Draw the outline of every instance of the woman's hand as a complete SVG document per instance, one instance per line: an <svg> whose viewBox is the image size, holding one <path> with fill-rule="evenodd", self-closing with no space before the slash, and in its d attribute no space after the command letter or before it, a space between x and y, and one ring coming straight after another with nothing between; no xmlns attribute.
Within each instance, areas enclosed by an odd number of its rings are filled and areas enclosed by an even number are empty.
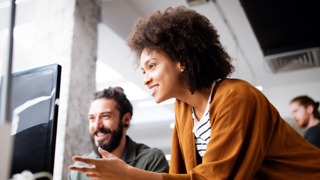
<svg viewBox="0 0 320 180"><path fill-rule="evenodd" d="M95 180L103 180L130 179L128 176L128 170L130 169L130 165L127 164L119 158L104 150L99 147L99 153L101 154L102 158L103 159L95 159L76 156L75 155L72 159L75 161L83 162L84 163L93 165L96 167L92 167L74 166L75 165L69 166L69 170L75 170L84 173L87 177L92 178Z"/></svg>

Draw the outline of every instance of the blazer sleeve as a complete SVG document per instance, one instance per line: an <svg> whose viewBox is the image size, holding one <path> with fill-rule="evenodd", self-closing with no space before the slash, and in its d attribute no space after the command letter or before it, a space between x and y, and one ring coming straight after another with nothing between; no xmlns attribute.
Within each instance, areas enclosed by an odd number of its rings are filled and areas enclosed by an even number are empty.
<svg viewBox="0 0 320 180"><path fill-rule="evenodd" d="M174 126L173 133L171 151L171 157L170 161L169 172L171 174L163 173L163 179L166 180L188 180L190 179L190 175L187 174L185 166L180 147L179 142L178 134L177 129L178 125L177 124ZM174 123L178 123L177 121Z"/></svg>

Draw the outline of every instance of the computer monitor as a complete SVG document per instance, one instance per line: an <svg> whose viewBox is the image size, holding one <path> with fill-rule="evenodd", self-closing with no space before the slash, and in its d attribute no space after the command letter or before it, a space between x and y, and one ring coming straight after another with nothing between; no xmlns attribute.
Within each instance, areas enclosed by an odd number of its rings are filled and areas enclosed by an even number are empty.
<svg viewBox="0 0 320 180"><path fill-rule="evenodd" d="M58 112L60 86L61 70L61 66L57 64L54 64L21 72L13 73L12 82L12 101L11 105L12 121L12 125L11 134L14 138L13 145L13 152L12 161L11 176L16 173L20 173L24 170L29 170L33 173L45 171L53 174L56 133Z"/></svg>

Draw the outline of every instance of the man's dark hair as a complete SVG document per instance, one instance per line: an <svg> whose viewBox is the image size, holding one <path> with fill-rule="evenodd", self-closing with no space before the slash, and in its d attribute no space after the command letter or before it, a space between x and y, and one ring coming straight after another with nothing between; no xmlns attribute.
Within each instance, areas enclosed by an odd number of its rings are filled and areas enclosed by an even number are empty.
<svg viewBox="0 0 320 180"><path fill-rule="evenodd" d="M133 113L133 108L130 102L127 98L125 94L124 95L124 90L120 87L110 87L107 89L105 89L101 91L96 92L93 94L92 101L103 98L108 99L113 99L117 104L117 108L120 112L120 121L121 121L124 115L129 112L132 117Z"/></svg>
<svg viewBox="0 0 320 180"><path fill-rule="evenodd" d="M206 17L193 10L188 9L183 6L178 7L174 8L169 7L162 13L158 11L151 15L148 19L140 18L135 24L133 33L127 38L127 44L135 55L135 64L138 65L141 54L145 48L148 52L155 50L163 50L173 61L180 62L185 67L184 74L186 87L190 90L192 94L197 90L200 90L204 87L210 87L213 81L220 78L224 78L228 76L235 70L231 62L232 60L223 47L220 42L219 37L215 28Z"/></svg>
<svg viewBox="0 0 320 180"><path fill-rule="evenodd" d="M314 100L307 96L299 96L297 97L292 100L291 100L290 104L294 102L298 102L298 103L306 108L310 105L312 105L314 109L313 112L313 114L316 119L320 119L320 112L318 111L319 103L320 102L315 102Z"/></svg>

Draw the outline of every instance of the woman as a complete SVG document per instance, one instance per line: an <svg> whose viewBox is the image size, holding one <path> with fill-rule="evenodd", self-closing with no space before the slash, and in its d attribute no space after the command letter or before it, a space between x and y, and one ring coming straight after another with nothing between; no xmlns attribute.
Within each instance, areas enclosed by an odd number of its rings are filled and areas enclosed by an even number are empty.
<svg viewBox="0 0 320 180"><path fill-rule="evenodd" d="M231 59L222 47L217 32L207 18L194 11L181 6L176 8L168 8L162 13L158 11L150 16L147 20L141 18L137 21L133 33L127 38L127 43L136 56L137 61L145 75L144 83L150 90L157 104L170 98L176 98L175 109L176 119L173 134L170 167L170 172L161 174L144 171L130 167L112 155L100 149L100 152L105 159L100 161L75 157L76 160L95 165L92 169L71 168L91 175L97 179L162 179L166 180L177 179L181 180L220 179L320 179L320 150L308 143L283 120L277 111L268 101L262 93L245 81L225 78L235 70L231 63Z"/></svg>

